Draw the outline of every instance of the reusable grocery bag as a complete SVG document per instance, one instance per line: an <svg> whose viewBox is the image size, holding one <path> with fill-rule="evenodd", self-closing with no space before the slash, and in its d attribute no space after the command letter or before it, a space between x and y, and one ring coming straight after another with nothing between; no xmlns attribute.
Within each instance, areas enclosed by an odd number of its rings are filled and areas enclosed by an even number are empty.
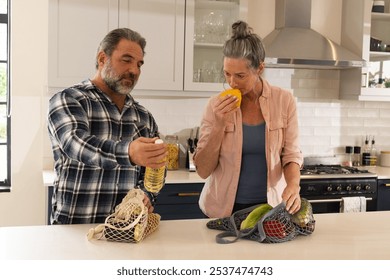
<svg viewBox="0 0 390 280"><path fill-rule="evenodd" d="M104 224L102 224L90 229L87 236L89 240L94 238L104 240L122 242L131 242L136 243L141 241L157 229L161 218L159 214L153 213L149 213L147 208L143 202L144 194L142 190L138 189L131 189L123 199L121 203L115 207L115 212L107 217Z"/></svg>
<svg viewBox="0 0 390 280"><path fill-rule="evenodd" d="M311 204L305 199L301 197L301 210L292 215L287 212L285 202L281 203L267 212L257 221L253 227L245 229L240 228L243 222L251 212L260 206L260 204L234 212L230 217L215 219L210 221L205 225L210 229L222 230L225 231L216 235L216 243L226 244L235 242L241 238L257 241L263 243L279 243L292 240L298 235L308 235L314 232L315 226L315 221L313 216Z"/></svg>

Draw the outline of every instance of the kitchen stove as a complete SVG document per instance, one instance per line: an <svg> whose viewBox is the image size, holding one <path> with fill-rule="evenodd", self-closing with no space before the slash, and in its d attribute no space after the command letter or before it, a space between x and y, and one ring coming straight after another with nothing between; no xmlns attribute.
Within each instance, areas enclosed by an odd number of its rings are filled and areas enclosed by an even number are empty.
<svg viewBox="0 0 390 280"><path fill-rule="evenodd" d="M360 168L337 165L321 165L308 165L303 167L301 171L301 190L300 192L301 196L307 198L312 204L314 213L322 213L339 212L341 199L344 197L365 196L367 203L367 210L372 211L376 210L377 191L377 175L366 170Z"/></svg>

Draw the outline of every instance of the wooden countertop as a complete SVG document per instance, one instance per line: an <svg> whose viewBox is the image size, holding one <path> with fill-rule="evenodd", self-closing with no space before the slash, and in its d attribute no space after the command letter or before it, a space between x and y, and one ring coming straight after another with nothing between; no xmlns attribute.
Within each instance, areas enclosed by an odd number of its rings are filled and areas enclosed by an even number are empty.
<svg viewBox="0 0 390 280"><path fill-rule="evenodd" d="M291 241L278 244L265 244L247 240L239 240L235 243L229 244L217 244L214 237L221 231L206 229L207 219L162 221L157 231L153 233L141 242L137 244L111 242L98 240L88 241L87 236L88 230L97 225L68 225L4 227L0 228L0 259L9 260L29 260L34 259L43 260L54 259L58 260L75 259L87 259L91 260L104 259L135 259L139 260L156 259L183 260L224 260L228 259L235 260L255 259L282 260L292 259L299 260L335 260L339 259L350 260L374 260L379 259L390 260L390 211L376 212L345 213L331 214L315 214L316 228L313 234L309 236L299 236Z"/></svg>

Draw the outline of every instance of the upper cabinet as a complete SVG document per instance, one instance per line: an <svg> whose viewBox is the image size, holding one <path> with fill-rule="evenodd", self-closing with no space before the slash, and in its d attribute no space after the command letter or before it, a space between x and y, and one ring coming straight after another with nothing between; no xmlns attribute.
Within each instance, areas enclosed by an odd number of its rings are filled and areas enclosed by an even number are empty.
<svg viewBox="0 0 390 280"><path fill-rule="evenodd" d="M167 0L119 0L119 27L128 27L137 31L145 38L147 42L145 50L146 54L144 58L145 63L142 67L142 73L136 87L137 89L158 90L182 90L183 86L184 35L185 7L185 1Z"/></svg>
<svg viewBox="0 0 390 280"><path fill-rule="evenodd" d="M128 27L138 32L147 39L145 62L136 90L158 91L199 91L210 92L222 90L222 50L223 42L228 38L231 25L237 18L246 19L247 0L227 0L223 1L201 0L190 0L184 1L168 0L50 0L49 29L49 87L66 87L93 76L95 72L95 58L98 45L103 38L110 30L120 27Z"/></svg>
<svg viewBox="0 0 390 280"><path fill-rule="evenodd" d="M341 71L340 78L340 90L341 98L350 99L355 99L365 101L390 101L390 88L384 88L383 78L390 78L390 49L386 48L386 43L390 44L390 16L389 10L390 0L385 0L385 13L371 13L373 2L372 0L344 0L343 11L343 28L344 36L350 45L361 49L362 56L367 62L367 66L358 71L354 70ZM383 87L374 84L382 81ZM378 44L375 40L382 40L382 45Z"/></svg>
<svg viewBox="0 0 390 280"><path fill-rule="evenodd" d="M92 1L84 0L50 0L49 4L49 41L48 76L49 86L54 87L66 87L79 82L94 75L95 71L95 63L96 51L101 39L112 29L118 27L118 1L106 0L96 0Z"/></svg>
<svg viewBox="0 0 390 280"><path fill-rule="evenodd" d="M389 34L390 26L390 13L371 13L370 45L369 56L370 65L367 71L367 77L362 92L363 97L367 98L383 100L390 100L390 90L388 82L390 82L390 32Z"/></svg>
<svg viewBox="0 0 390 280"><path fill-rule="evenodd" d="M185 70L184 89L197 91L222 91L224 78L222 72L222 64L223 62L222 49L224 43L231 35L231 25L239 19L246 20L247 10L247 1L239 0L212 1L210 0L195 0L187 1L186 12L186 29L185 48L186 52L184 68Z"/></svg>
<svg viewBox="0 0 390 280"><path fill-rule="evenodd" d="M183 88L184 21L185 1L163 0L50 0L49 66L49 87L65 87L93 76L95 72L95 60L97 48L101 40L110 30L120 27L128 27L138 32L147 39L145 61L136 89L161 90L179 90Z"/></svg>

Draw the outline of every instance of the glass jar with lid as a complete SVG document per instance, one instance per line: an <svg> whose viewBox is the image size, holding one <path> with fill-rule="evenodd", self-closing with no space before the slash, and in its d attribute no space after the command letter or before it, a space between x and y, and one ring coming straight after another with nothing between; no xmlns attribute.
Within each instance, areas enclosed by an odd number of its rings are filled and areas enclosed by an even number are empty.
<svg viewBox="0 0 390 280"><path fill-rule="evenodd" d="M168 150L168 154L167 169L170 170L175 170L179 169L179 143L178 136L176 135L166 135L165 138L165 143L167 144Z"/></svg>

